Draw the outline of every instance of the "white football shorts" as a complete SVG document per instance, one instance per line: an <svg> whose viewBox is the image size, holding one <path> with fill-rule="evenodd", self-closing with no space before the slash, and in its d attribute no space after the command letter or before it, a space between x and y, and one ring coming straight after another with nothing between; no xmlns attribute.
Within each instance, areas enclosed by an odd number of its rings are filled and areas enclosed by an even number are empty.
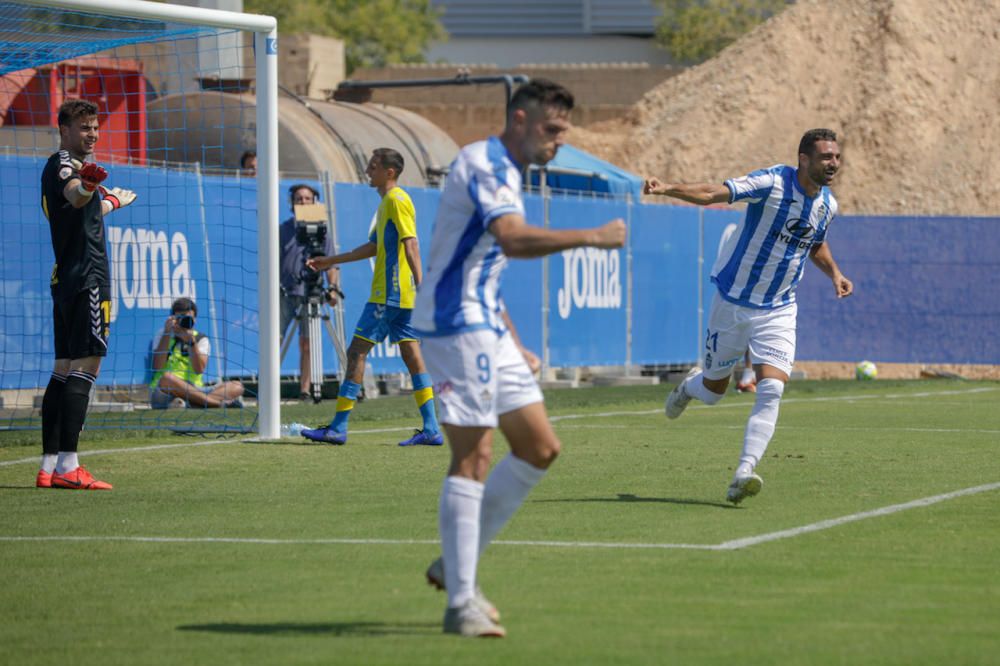
<svg viewBox="0 0 1000 666"><path fill-rule="evenodd" d="M705 377L715 380L727 377L733 370L733 366L743 358L745 352L749 347L751 363L770 365L790 375L794 363L796 340L797 303L793 303L773 309L762 309L745 307L727 301L716 293L712 303L704 347L703 372Z"/></svg>
<svg viewBox="0 0 1000 666"><path fill-rule="evenodd" d="M440 337L424 337L421 342L421 349L427 369L434 382L434 396L439 408L441 423L459 426L480 427L497 427L498 416L544 400L541 391L532 373L509 333L500 336L494 331L485 329Z"/></svg>

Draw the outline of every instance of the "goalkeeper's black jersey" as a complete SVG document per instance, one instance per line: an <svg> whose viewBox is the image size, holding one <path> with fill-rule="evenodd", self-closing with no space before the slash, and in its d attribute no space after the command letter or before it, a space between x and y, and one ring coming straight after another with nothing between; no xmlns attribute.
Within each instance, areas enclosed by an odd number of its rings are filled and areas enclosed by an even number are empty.
<svg viewBox="0 0 1000 666"><path fill-rule="evenodd" d="M110 287L110 273L100 196L97 192L83 208L75 209L64 196L63 192L67 182L77 174L68 152L60 150L48 159L41 176L42 196L42 209L49 221L55 261L50 282L53 298L59 300L70 299L83 290L93 287Z"/></svg>

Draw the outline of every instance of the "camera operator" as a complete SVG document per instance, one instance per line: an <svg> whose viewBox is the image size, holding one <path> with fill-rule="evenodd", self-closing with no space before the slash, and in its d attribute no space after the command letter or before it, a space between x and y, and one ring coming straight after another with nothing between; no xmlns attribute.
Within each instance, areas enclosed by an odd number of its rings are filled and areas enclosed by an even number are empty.
<svg viewBox="0 0 1000 666"><path fill-rule="evenodd" d="M152 363L154 377L150 385L150 404L155 409L179 408L187 406L200 407L243 407L239 398L243 395L244 387L239 381L228 381L212 386L205 386L203 376L210 354L210 339L196 330L197 305L190 299L182 297L174 301L162 331L153 346Z"/></svg>
<svg viewBox="0 0 1000 666"><path fill-rule="evenodd" d="M297 314L299 325L300 382L300 400L308 400L311 382L310 349L307 302L310 294L320 297L333 306L341 293L339 287L339 269L333 268L325 271L327 287L323 288L321 275L306 267L306 260L312 257L334 254L332 235L327 233L325 225L296 225L294 206L319 203L319 192L308 184L297 184L289 188L290 202L293 214L289 219L281 223L279 230L279 241L281 249L280 268L281 297L280 302L280 327L282 343L292 320Z"/></svg>

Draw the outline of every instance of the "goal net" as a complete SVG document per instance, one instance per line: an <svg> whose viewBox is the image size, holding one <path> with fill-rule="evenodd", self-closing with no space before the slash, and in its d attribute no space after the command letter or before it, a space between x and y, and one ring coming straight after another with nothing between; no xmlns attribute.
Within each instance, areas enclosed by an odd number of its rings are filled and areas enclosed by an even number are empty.
<svg viewBox="0 0 1000 666"><path fill-rule="evenodd" d="M109 351L101 366L86 425L88 429L174 428L188 432L260 431L262 436L277 436L277 323L259 312L276 312L277 294L277 183L274 96L276 69L274 20L266 17L130 0L44 0L40 3L0 2L0 180L3 190L3 229L0 250L0 429L39 429L41 397L54 366L53 305L49 285L54 259L49 225L41 205L40 174L47 159L60 148L57 114L64 100L83 99L97 105L100 134L91 159L109 172L105 185L135 191L136 201L104 217L111 282ZM164 400L150 392L160 370L152 352L178 299L192 300L198 310L191 327L208 340L208 364L198 381L204 394L226 382L241 383L244 393L239 402L228 396L221 407L201 408L201 400ZM257 151L257 175L240 165L246 151Z"/></svg>

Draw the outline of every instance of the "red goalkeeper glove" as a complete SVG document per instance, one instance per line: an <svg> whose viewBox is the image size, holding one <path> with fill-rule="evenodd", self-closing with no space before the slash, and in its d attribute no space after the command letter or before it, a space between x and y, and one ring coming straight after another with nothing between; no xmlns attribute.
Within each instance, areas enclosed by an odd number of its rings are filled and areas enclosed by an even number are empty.
<svg viewBox="0 0 1000 666"><path fill-rule="evenodd" d="M104 201L108 201L112 206L113 211L133 203L137 195L133 192L129 190L121 188L114 188L108 189L103 186L98 186L99 190Z"/></svg>
<svg viewBox="0 0 1000 666"><path fill-rule="evenodd" d="M79 167L78 174L81 180L81 188L89 193L93 193L96 188L107 178L108 174L104 168L94 163L85 162Z"/></svg>

